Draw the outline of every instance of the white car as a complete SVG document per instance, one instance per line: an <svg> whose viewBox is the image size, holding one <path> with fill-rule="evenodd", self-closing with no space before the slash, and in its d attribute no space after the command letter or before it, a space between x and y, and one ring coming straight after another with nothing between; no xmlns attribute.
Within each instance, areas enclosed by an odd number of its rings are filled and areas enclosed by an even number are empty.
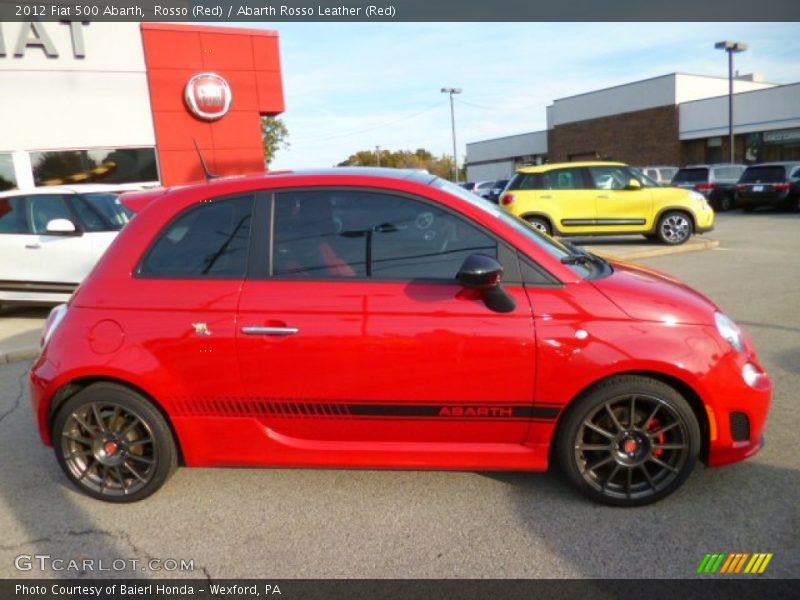
<svg viewBox="0 0 800 600"><path fill-rule="evenodd" d="M142 188L135 186L86 184L77 186L55 186L23 191L17 190L0 193L0 303L64 303L112 242L119 231L129 220L134 213L120 202L120 192Z"/></svg>

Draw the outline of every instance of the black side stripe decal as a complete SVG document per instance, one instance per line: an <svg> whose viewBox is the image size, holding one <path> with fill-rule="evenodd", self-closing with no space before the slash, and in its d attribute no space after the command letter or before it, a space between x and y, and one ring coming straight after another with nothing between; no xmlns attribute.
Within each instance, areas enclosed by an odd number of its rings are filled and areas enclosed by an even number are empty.
<svg viewBox="0 0 800 600"><path fill-rule="evenodd" d="M331 418L335 419L360 418L380 419L385 418L483 420L493 421L524 420L555 420L560 413L561 407L550 405L483 403L431 404L393 403L351 403L340 401L323 401L307 399L298 400L278 399L208 398L179 399L175 403L178 412L184 415L234 417L255 417L264 416L282 418Z"/></svg>

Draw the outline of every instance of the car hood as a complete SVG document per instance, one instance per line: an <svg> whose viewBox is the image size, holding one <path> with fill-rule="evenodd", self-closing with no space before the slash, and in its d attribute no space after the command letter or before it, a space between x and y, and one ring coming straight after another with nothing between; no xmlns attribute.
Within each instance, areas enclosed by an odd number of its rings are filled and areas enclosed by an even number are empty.
<svg viewBox="0 0 800 600"><path fill-rule="evenodd" d="M638 320L670 323L714 325L714 313L719 309L711 300L680 281L662 272L628 263L612 261L614 273L607 277L592 281L594 286L630 317Z"/></svg>

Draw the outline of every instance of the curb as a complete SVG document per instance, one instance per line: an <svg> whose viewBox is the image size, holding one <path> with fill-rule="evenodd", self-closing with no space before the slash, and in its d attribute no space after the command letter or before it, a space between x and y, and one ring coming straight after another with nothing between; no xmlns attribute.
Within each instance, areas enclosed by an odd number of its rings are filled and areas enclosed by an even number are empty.
<svg viewBox="0 0 800 600"><path fill-rule="evenodd" d="M593 250L594 253L608 258L620 260L629 260L654 257L713 249L719 247L721 241L714 239L708 239L706 240L698 240L688 244L684 244L677 246L665 246L640 250L622 254L613 254L604 252L601 250Z"/></svg>
<svg viewBox="0 0 800 600"><path fill-rule="evenodd" d="M10 352L0 352L0 365L5 364L9 364L17 362L21 362L34 359L39 356L39 348L29 348Z"/></svg>

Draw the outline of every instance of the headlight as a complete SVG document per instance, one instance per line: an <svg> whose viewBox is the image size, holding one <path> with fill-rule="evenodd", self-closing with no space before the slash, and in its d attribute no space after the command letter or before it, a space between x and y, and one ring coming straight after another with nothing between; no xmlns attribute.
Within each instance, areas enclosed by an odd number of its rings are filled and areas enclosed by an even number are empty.
<svg viewBox="0 0 800 600"><path fill-rule="evenodd" d="M740 329L732 319L717 311L715 314L715 320L716 326L720 335L729 342L736 351L740 352L744 349L744 345L742 333Z"/></svg>
<svg viewBox="0 0 800 600"><path fill-rule="evenodd" d="M55 331L61 323L67 312L67 304L61 304L52 309L46 321L40 342L41 347L44 348Z"/></svg>

